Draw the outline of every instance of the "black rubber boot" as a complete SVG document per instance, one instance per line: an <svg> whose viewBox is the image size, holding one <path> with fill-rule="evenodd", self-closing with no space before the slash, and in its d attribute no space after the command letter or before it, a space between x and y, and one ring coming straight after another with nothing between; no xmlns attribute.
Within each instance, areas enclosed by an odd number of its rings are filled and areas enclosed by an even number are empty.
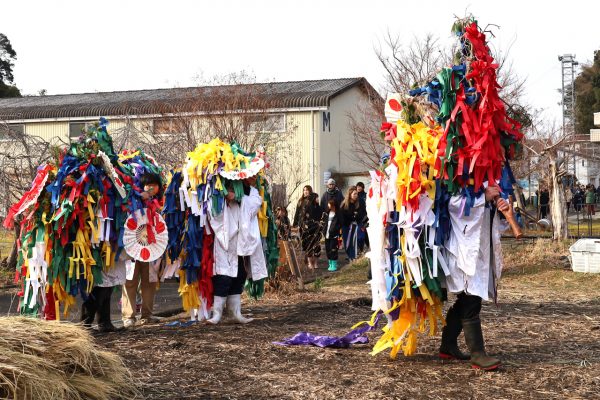
<svg viewBox="0 0 600 400"><path fill-rule="evenodd" d="M97 306L96 300L93 293L91 293L87 300L82 303L81 310L81 316L80 320L83 324L83 326L87 328L91 328L91 326L95 319L96 310Z"/></svg>
<svg viewBox="0 0 600 400"><path fill-rule="evenodd" d="M500 360L494 357L488 356L485 351L480 318L476 316L476 318L462 320L462 323L465 336L465 340L471 353L471 363L473 368L489 371L497 369L501 364Z"/></svg>
<svg viewBox="0 0 600 400"><path fill-rule="evenodd" d="M446 324L442 331L442 339L439 351L439 356L441 359L452 360L470 360L470 355L461 352L458 346L457 340L462 330L462 323L457 311L456 306L452 306L448 311L446 317Z"/></svg>
<svg viewBox="0 0 600 400"><path fill-rule="evenodd" d="M100 302L98 312L99 316L98 327L98 331L102 333L110 332L114 332L118 330L111 322L110 311L110 303L113 287L102 288L101 304Z"/></svg>

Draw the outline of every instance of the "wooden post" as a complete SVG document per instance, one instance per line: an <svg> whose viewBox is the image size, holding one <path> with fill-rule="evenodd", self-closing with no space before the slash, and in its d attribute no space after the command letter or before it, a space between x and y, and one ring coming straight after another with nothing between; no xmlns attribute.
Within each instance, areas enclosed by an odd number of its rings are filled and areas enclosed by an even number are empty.
<svg viewBox="0 0 600 400"><path fill-rule="evenodd" d="M299 267L297 258L295 250L293 246L291 246L290 241L284 240L286 241L282 241L285 252L287 262L290 268L292 275L296 277L298 283L298 287L300 290L304 290L304 283L301 271Z"/></svg>

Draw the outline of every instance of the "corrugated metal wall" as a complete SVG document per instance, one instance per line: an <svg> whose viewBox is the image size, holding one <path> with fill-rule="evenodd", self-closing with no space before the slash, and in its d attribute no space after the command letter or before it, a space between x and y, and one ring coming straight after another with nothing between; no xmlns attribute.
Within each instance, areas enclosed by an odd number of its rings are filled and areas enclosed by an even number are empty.
<svg viewBox="0 0 600 400"><path fill-rule="evenodd" d="M282 133L273 133L270 135L278 135L273 142L273 147L267 150L267 158L271 164L271 168L277 170L273 170L268 174L273 177L275 184L286 184L287 195L290 201L288 209L291 218L295 210L295 205L301 194L303 185L312 185L310 174L311 152L311 112L288 112L286 115L286 132Z"/></svg>
<svg viewBox="0 0 600 400"><path fill-rule="evenodd" d="M69 136L69 122L37 122L35 123L25 123L25 133L28 135L37 136L51 142L53 138L58 138L64 141L68 142Z"/></svg>

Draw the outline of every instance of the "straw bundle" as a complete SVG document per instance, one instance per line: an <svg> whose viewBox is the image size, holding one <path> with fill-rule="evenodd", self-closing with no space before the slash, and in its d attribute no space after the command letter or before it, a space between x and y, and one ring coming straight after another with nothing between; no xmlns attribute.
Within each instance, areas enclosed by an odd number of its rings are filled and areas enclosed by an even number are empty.
<svg viewBox="0 0 600 400"><path fill-rule="evenodd" d="M21 317L0 317L0 398L17 399L129 399L140 397L131 375L118 355L102 350L96 346L88 332L82 328L72 324Z"/></svg>

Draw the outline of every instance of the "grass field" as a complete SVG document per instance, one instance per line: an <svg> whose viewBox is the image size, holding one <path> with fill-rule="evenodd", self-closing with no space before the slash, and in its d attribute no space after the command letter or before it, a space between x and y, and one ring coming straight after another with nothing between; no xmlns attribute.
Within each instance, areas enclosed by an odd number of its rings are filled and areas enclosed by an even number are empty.
<svg viewBox="0 0 600 400"><path fill-rule="evenodd" d="M4 229L0 228L0 261L9 256L14 240L14 235L12 231L8 231Z"/></svg>

